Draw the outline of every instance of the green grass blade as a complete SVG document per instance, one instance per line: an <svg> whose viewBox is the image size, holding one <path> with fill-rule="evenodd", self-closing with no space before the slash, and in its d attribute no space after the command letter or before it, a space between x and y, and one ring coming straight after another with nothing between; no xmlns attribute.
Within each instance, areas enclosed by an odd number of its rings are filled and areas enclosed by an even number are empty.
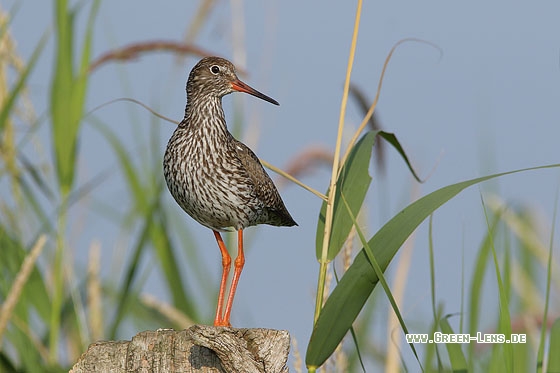
<svg viewBox="0 0 560 373"><path fill-rule="evenodd" d="M187 293L183 283L183 279L177 258L172 245L168 229L168 225L165 220L165 215L159 208L156 214L156 220L152 228L151 235L151 240L154 246L156 254L160 262L162 271L167 282L168 288L172 296L174 306L185 313L188 317L194 320L199 320L197 308L195 303L191 301L195 297Z"/></svg>
<svg viewBox="0 0 560 373"><path fill-rule="evenodd" d="M552 373L560 372L560 354L557 352L560 351L560 318L557 318L553 324L550 331L550 338L548 356L548 361L547 372Z"/></svg>
<svg viewBox="0 0 560 373"><path fill-rule="evenodd" d="M445 345L448 352L450 362L452 367L452 371L456 373L464 373L468 372L468 365L460 344L454 343L446 343ZM440 319L439 323L442 333L447 334L455 334L447 319L453 315L448 315L441 319Z"/></svg>
<svg viewBox="0 0 560 373"><path fill-rule="evenodd" d="M379 280L364 250L361 250L348 270L341 279L326 302L315 325L308 347L306 359L307 366L320 366L342 339L358 315ZM490 179L518 172L556 167L560 167L560 164L556 164L495 174L450 185L435 191L409 205L390 220L369 240L368 245L372 250L381 269L385 270L393 257L404 242L417 227L423 221L439 207L468 187Z"/></svg>
<svg viewBox="0 0 560 373"><path fill-rule="evenodd" d="M428 238L429 257L430 279L431 298L433 318L434 329L437 329L438 321L440 318L440 312L436 309L437 297L436 299L435 280L435 266L434 262L433 239L433 215L430 215L429 221ZM439 370L442 366L442 364L440 356L439 351L435 345L434 351L436 355Z"/></svg>
<svg viewBox="0 0 560 373"><path fill-rule="evenodd" d="M98 129L105 138L108 141L116 155L123 173L125 182L127 183L134 200L135 206L137 206L137 210L144 215L149 207L148 205L147 192L143 186L139 176L141 174L134 166L132 160L121 141L110 128L99 122L94 128Z"/></svg>
<svg viewBox="0 0 560 373"><path fill-rule="evenodd" d="M431 300L432 310L434 322L437 322L436 300L435 279L435 266L434 262L433 239L433 215L430 215L429 222L429 226L428 235L429 243L428 247L429 251L429 258L430 278Z"/></svg>
<svg viewBox="0 0 560 373"><path fill-rule="evenodd" d="M469 324L469 333L474 336L479 330L479 320L481 311L480 306L482 298L483 285L491 250L491 238L495 233L500 219L499 215L495 216L480 247L476 260L469 293L469 307L468 312ZM472 343L467 346L468 351L469 365L471 369L474 367L474 363L475 353L474 355L475 344Z"/></svg>
<svg viewBox="0 0 560 373"><path fill-rule="evenodd" d="M347 238L352 226L352 222L345 207L340 198L342 194L347 198L352 213L357 216L363 203L371 181L371 177L368 172L372 149L375 139L375 132L368 132L356 143L343 167L337 180L336 193L334 201L333 219L332 230L330 236L327 260L330 261L336 257ZM317 226L316 245L316 251L317 259L321 261L322 255L326 209L327 203L323 202Z"/></svg>
<svg viewBox="0 0 560 373"><path fill-rule="evenodd" d="M34 214L37 218L43 225L45 231L53 231L54 227L50 218L39 201L36 195L29 184L23 177L18 177L18 184L22 191L27 203L29 204Z"/></svg>
<svg viewBox="0 0 560 373"><path fill-rule="evenodd" d="M116 293L119 297L117 303L117 307L114 319L109 329L109 339L113 340L116 338L118 329L124 316L130 297L133 291L132 289L134 281L138 273L140 260L147 246L148 241L153 218L153 211L155 211L156 203L153 203L151 208L152 212L148 215L142 228L140 236L136 242L134 252L130 261L125 271L126 274L123 283Z"/></svg>
<svg viewBox="0 0 560 373"><path fill-rule="evenodd" d="M22 365L14 372L42 372L49 371L45 369L45 363L37 348L28 331L15 328L12 330L8 331L7 336L13 348L18 351L25 351L25 358L18 364ZM28 321L26 317L20 320L27 326Z"/></svg>
<svg viewBox="0 0 560 373"><path fill-rule="evenodd" d="M89 61L93 30L93 22L99 7L99 1L94 2L90 11L87 30L84 39L81 62L77 73L74 68L73 59L74 48L73 46L74 24L75 13L68 8L68 0L56 0L56 40L57 44L55 60L55 69L51 89L51 109L53 144L58 181L63 196L67 195L71 188L74 178L77 147L80 125L83 114L88 79L87 68Z"/></svg>
<svg viewBox="0 0 560 373"><path fill-rule="evenodd" d="M75 150L76 136L78 123L69 115L73 101L73 86L74 82L72 58L73 51L72 44L72 18L69 13L67 0L56 0L55 5L56 41L55 69L51 89L51 108L53 145L58 181L63 195L68 194L73 177L73 168L75 160Z"/></svg>
<svg viewBox="0 0 560 373"><path fill-rule="evenodd" d="M545 302L543 315L538 352L537 357L537 372L542 372L544 356L545 341L546 335L549 306L552 277L552 263L554 243L554 237L558 208L558 204L560 193L560 188L557 188L555 199L554 210L552 222L551 234L549 244L549 249L547 265L547 276L546 281ZM560 363L558 367L560 368Z"/></svg>
<svg viewBox="0 0 560 373"><path fill-rule="evenodd" d="M39 191L41 191L45 198L51 202L55 204L55 194L52 190L45 176L41 172L38 167L32 164L23 153L18 154L18 159L22 166L21 168L25 171L23 174L29 175L29 176ZM22 179L17 181L21 183L25 183Z"/></svg>
<svg viewBox="0 0 560 373"><path fill-rule="evenodd" d="M501 274L499 262L495 247L491 237L491 251L493 259L499 295L499 332L505 334L506 339L511 339L511 317L509 311L509 299L506 287ZM506 369L509 372L513 371L513 349L511 344L506 343L496 348L493 349L493 353L498 353L501 357L500 362ZM485 216L488 229L490 229L490 225L484 201L481 196Z"/></svg>
<svg viewBox="0 0 560 373"><path fill-rule="evenodd" d="M441 356L439 351L438 344L433 343L429 343L425 345L424 356L424 366L426 367L426 371L430 372L433 371L443 371L443 365L441 361ZM435 333L440 331L439 321L442 317L443 313L443 305L439 304L436 310L436 318L431 324L428 334L432 336L436 334ZM435 361L437 365L433 365L434 355L436 360Z"/></svg>
<svg viewBox="0 0 560 373"><path fill-rule="evenodd" d="M94 27L95 20L99 10L100 4L100 0L94 0L89 13L86 33L84 38L82 54L80 64L80 68L78 78L79 80L78 91L81 96L79 99L82 105L79 106L83 107L83 103L85 99L85 93L86 89L87 77L89 71L91 52L91 48L93 39Z"/></svg>

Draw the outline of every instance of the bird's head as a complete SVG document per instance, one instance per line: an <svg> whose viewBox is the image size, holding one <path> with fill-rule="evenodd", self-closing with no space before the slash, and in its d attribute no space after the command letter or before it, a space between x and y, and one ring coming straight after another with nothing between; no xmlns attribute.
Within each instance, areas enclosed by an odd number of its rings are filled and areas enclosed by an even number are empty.
<svg viewBox="0 0 560 373"><path fill-rule="evenodd" d="M261 93L240 80L236 74L234 65L228 60L218 57L206 57L198 62L191 71L187 83L187 92L188 96L207 96L220 98L235 91L247 93L276 105L280 105L277 101Z"/></svg>

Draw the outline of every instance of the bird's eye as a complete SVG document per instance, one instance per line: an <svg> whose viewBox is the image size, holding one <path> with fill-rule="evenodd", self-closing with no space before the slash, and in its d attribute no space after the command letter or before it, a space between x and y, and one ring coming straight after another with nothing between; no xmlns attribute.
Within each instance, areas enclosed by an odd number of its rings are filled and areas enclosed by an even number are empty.
<svg viewBox="0 0 560 373"><path fill-rule="evenodd" d="M211 72L214 74L218 74L220 72L220 68L217 66L215 65L211 67Z"/></svg>

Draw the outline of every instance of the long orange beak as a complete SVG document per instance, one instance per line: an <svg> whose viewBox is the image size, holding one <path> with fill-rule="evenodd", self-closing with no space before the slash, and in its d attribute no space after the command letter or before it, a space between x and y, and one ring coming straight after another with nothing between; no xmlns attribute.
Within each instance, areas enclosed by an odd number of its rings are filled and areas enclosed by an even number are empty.
<svg viewBox="0 0 560 373"><path fill-rule="evenodd" d="M231 82L231 84L232 88L237 91L247 93L254 96L259 98L276 105L280 104L275 100L268 96L267 96L251 87L240 80L238 79L237 79Z"/></svg>

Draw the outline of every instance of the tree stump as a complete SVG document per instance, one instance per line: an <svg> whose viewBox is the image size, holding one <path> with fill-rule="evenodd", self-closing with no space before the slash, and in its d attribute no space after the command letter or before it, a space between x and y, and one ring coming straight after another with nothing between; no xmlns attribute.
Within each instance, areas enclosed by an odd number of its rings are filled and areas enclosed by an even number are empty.
<svg viewBox="0 0 560 373"><path fill-rule="evenodd" d="M267 329L243 329L195 325L188 329L180 331L168 329L142 332L133 337L131 341L106 341L92 343L71 370L70 373L114 372L119 373L146 372L233 373L288 373L287 362L290 344L289 332Z"/></svg>

